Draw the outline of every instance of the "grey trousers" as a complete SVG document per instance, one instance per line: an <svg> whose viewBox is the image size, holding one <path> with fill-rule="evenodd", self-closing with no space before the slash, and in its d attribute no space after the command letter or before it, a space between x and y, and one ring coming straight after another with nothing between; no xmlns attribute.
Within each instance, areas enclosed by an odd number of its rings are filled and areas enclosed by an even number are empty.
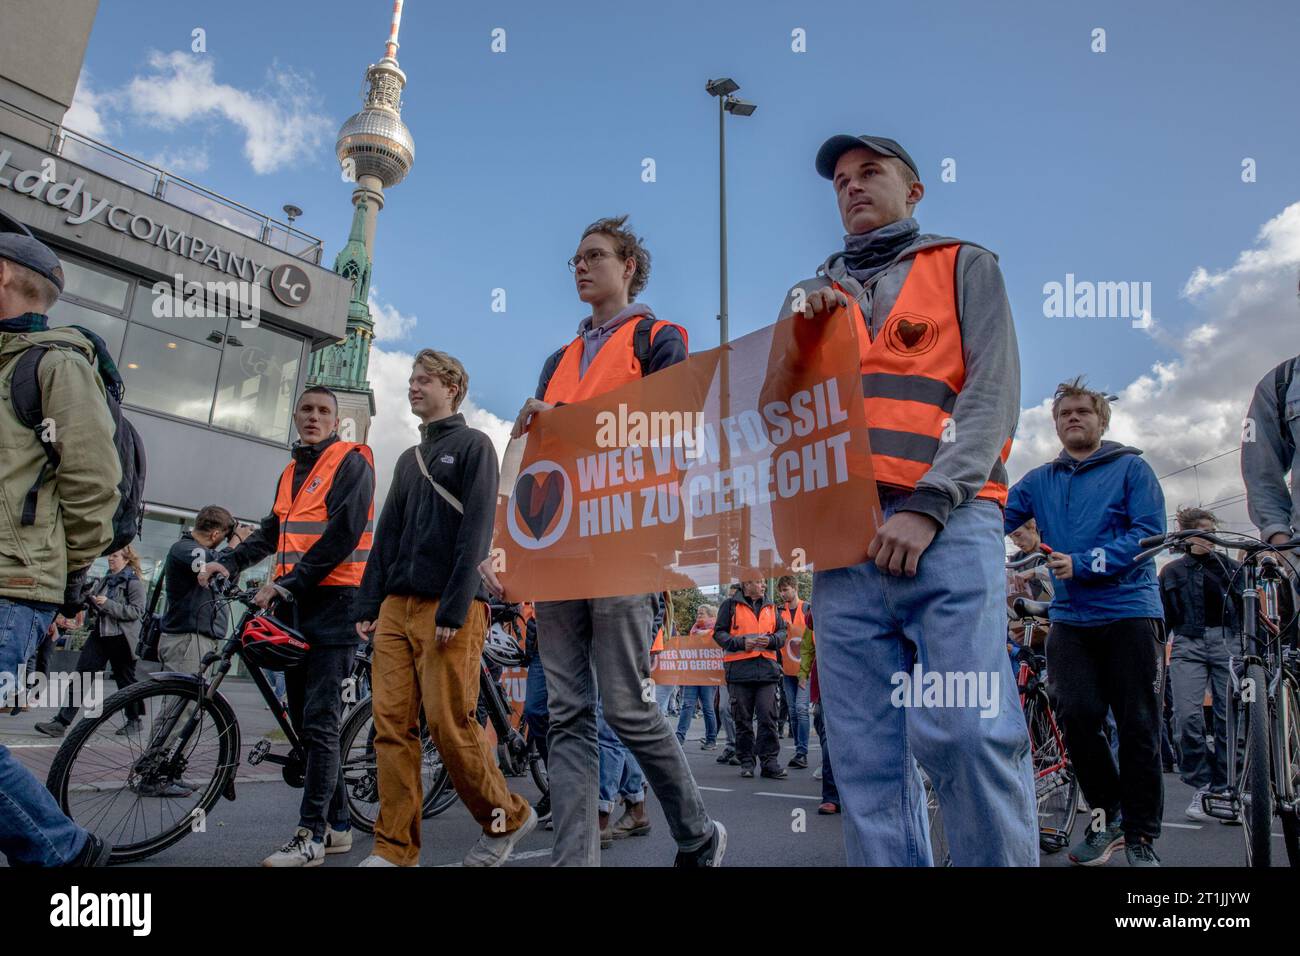
<svg viewBox="0 0 1300 956"><path fill-rule="evenodd" d="M603 703L604 719L637 759L663 810L671 832L681 851L700 849L712 836L712 826L679 741L658 707L650 674L651 604L649 595L536 603L539 650L544 660L550 721L547 764L555 834L553 866L600 866L598 807L600 782L596 713L597 687Z"/></svg>
<svg viewBox="0 0 1300 956"><path fill-rule="evenodd" d="M1219 788L1227 785L1226 715L1229 656L1225 641L1227 632L1223 627L1206 628L1204 636L1199 638L1174 634L1169 673L1181 779L1187 784L1200 789L1208 787ZM1212 695L1214 725L1213 729L1214 751L1208 753L1203 714L1203 699L1208 684Z"/></svg>
<svg viewBox="0 0 1300 956"><path fill-rule="evenodd" d="M726 741L726 746L734 751L737 745L736 727L730 703L730 696L725 681L719 688L720 692L718 708L722 727Z"/></svg>

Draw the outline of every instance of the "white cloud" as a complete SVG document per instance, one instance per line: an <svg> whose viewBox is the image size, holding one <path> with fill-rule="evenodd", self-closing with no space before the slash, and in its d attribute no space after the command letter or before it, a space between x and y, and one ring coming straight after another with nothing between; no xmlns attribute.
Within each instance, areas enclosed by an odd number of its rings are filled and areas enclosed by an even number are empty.
<svg viewBox="0 0 1300 956"><path fill-rule="evenodd" d="M67 128L95 139L105 139L110 131L110 123L104 114L111 105L111 96L93 90L92 81L88 73L83 69L80 74L77 87L71 105L64 118L64 124Z"/></svg>
<svg viewBox="0 0 1300 956"><path fill-rule="evenodd" d="M200 147L187 150L166 150L149 157L145 157L145 161L170 173L185 176L199 175L209 168L209 158L206 148Z"/></svg>
<svg viewBox="0 0 1300 956"><path fill-rule="evenodd" d="M132 79L112 100L138 119L165 129L191 122L222 118L241 129L244 136L243 152L256 174L271 173L316 153L324 137L332 133L331 119L316 111L317 97L305 79L287 68L272 65L265 88L254 92L216 81L214 58L178 51L163 53L155 51L147 59L149 71Z"/></svg>
<svg viewBox="0 0 1300 956"><path fill-rule="evenodd" d="M404 339L416 327L417 317L404 315L392 304L379 301L379 289L373 285L369 292L369 305L373 321L376 341L388 341Z"/></svg>
<svg viewBox="0 0 1300 956"><path fill-rule="evenodd" d="M419 442L418 419L411 414L407 397L407 384L414 358L412 353L371 347L369 376L376 403L376 414L371 426L368 442L374 451L377 472L376 507L380 507L390 485L394 465L401 452ZM504 452L512 424L476 404L471 397L465 400L460 409L470 427L478 428L489 435L500 459Z"/></svg>
<svg viewBox="0 0 1300 956"><path fill-rule="evenodd" d="M1300 313L1295 298L1296 268L1300 263L1300 203L1293 204L1260 228L1255 247L1239 254L1235 263L1219 272L1197 266L1182 291L1204 314L1204 319L1178 339L1163 327L1148 331L1175 356L1119 389L1107 438L1139 447L1159 476L1175 473L1163 481L1169 514L1180 504L1211 504L1227 527L1251 531L1243 502L1238 449L1243 421L1256 383L1282 359L1297 352ZM1014 480L1033 467L1056 456L1059 451L1048 400L1023 410L1009 469ZM1188 466L1230 449L1230 453L1191 470ZM1095 386L1115 387L1094 373L1090 378Z"/></svg>

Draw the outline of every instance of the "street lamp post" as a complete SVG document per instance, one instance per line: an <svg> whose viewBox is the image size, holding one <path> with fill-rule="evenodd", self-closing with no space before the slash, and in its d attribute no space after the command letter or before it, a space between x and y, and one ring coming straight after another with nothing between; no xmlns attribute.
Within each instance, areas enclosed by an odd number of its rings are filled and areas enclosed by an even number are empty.
<svg viewBox="0 0 1300 956"><path fill-rule="evenodd" d="M740 87L734 80L726 77L706 82L706 91L719 100L719 193L720 249L719 304L720 342L724 345L729 341L726 186L725 119L726 112L749 117L755 110L757 105L737 98L733 95Z"/></svg>
<svg viewBox="0 0 1300 956"><path fill-rule="evenodd" d="M740 88L734 80L726 77L706 82L706 91L719 99L719 238L720 242L719 309L719 331L722 350L719 368L719 384L720 416L724 421L729 415L729 355L727 231L726 200L725 114L729 112L744 116L752 115L757 105L736 98L733 94ZM719 551L718 555L720 595L724 595L732 577L730 548L731 540L730 528L731 516L729 512L723 515L718 535ZM745 567L748 557L748 511L741 515L739 566ZM725 473L730 467L729 445L725 438L721 443L720 469Z"/></svg>

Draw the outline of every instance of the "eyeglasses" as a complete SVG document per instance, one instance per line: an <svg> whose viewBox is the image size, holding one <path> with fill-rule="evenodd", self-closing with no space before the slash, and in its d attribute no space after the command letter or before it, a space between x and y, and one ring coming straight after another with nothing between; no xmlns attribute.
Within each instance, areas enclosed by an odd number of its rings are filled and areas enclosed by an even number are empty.
<svg viewBox="0 0 1300 956"><path fill-rule="evenodd" d="M580 261L585 261L589 269L594 268L603 258L616 258L615 254L599 248L595 248L583 253L579 253L570 258L567 262L568 267L571 272L575 272Z"/></svg>

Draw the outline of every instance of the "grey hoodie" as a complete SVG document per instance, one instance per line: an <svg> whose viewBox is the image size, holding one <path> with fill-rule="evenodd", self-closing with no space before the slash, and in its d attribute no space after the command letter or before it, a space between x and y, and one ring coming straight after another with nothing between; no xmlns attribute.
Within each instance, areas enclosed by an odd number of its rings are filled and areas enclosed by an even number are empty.
<svg viewBox="0 0 1300 956"><path fill-rule="evenodd" d="M1296 443L1300 441L1300 356L1288 360L1270 372L1258 383L1247 416L1253 427L1253 436L1248 432L1242 436L1241 467L1247 494L1247 506L1250 519L1260 530L1264 540L1277 533L1295 534L1300 527L1300 489L1293 477L1289 488L1285 477L1292 468ZM1279 368L1284 379L1290 377L1290 384L1284 393L1281 408L1278 401L1278 380Z"/></svg>
<svg viewBox="0 0 1300 956"><path fill-rule="evenodd" d="M942 442L929 469L901 509L925 513L944 525L951 510L973 498L993 474L1007 480L998 458L1004 442L1013 435L1018 421L1020 393L1020 366L1014 323L996 255L982 247L963 241L956 260L956 293L966 378L952 411L954 441ZM910 271L914 255L921 250L958 240L923 233L901 251L892 263L863 285L846 272L843 252L834 253L812 277L794 285L787 295L778 318L790 318L797 289L805 294L830 286L832 280L857 299L873 335L883 326Z"/></svg>

